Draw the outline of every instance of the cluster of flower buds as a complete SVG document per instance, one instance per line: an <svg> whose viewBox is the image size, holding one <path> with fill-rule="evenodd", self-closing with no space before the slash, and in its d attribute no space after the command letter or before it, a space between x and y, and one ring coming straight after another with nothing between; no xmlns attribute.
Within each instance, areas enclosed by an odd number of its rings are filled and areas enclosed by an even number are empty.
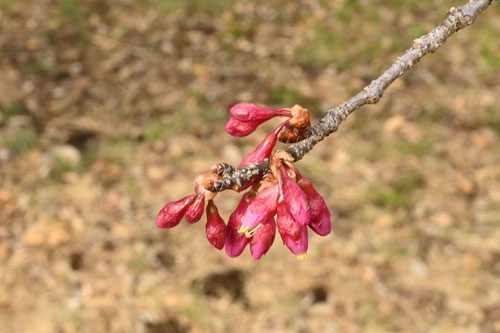
<svg viewBox="0 0 500 333"><path fill-rule="evenodd" d="M262 123L274 117L281 117L282 121L276 129L268 135L256 149L243 159L238 168L251 163L259 163L270 157L270 172L246 184L239 191L252 187L243 196L237 208L231 215L226 225L213 201L216 193L206 190L207 185L220 178L224 172L233 168L226 164L221 164L214 167L211 173L198 176L195 182L195 193L180 200L168 204L158 213L157 224L159 228L171 228L178 225L184 215L187 222L192 223L199 221L203 213L205 201L209 201L206 208L207 215L206 234L210 243L219 250L223 248L230 257L238 257L249 243L251 255L256 260L261 258L273 244L277 228L284 244L300 259L305 259L308 247L308 227L320 236L327 236L331 231L331 215L324 200L314 188L310 180L302 176L294 165L292 156L283 151L272 152L277 141L288 142L296 142L306 135L310 125L310 116L307 110L297 105L292 108L283 108L273 109L261 107L250 103L239 103L231 108L231 117L225 128L229 134L239 137L249 135Z"/></svg>

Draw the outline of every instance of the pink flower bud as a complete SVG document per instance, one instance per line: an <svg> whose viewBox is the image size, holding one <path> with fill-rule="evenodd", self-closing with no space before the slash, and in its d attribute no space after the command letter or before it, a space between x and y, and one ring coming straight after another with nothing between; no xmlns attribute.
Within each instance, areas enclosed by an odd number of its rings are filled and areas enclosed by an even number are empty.
<svg viewBox="0 0 500 333"><path fill-rule="evenodd" d="M219 214L218 210L213 201L214 200L209 200L206 209L207 215L206 234L209 241L214 247L220 250L222 249L225 243L228 229L222 218Z"/></svg>
<svg viewBox="0 0 500 333"><path fill-rule="evenodd" d="M303 258L307 251L308 247L308 230L306 226L301 226L298 239L295 239L286 234L280 234L284 243L289 249L292 253Z"/></svg>
<svg viewBox="0 0 500 333"><path fill-rule="evenodd" d="M204 209L205 197L204 195L197 195L196 199L195 200L189 207L186 211L185 216L187 222L190 223L194 223L200 220L200 219L203 214Z"/></svg>
<svg viewBox="0 0 500 333"><path fill-rule="evenodd" d="M276 229L276 224L273 217L271 217L264 223L262 227L258 229L254 235L251 240L250 250L252 257L256 260L260 259L264 254L266 254L272 245L275 237Z"/></svg>
<svg viewBox="0 0 500 333"><path fill-rule="evenodd" d="M168 203L164 207L159 213L157 217L157 226L160 228L170 228L174 227L178 225L185 213L188 208L192 203L196 196L196 194L193 194L177 201Z"/></svg>
<svg viewBox="0 0 500 333"><path fill-rule="evenodd" d="M242 228L245 228L245 230L256 227L259 224L265 222L268 218L273 216L276 212L276 206L278 194L278 185L274 185L266 188L257 194L254 201L249 205L245 213L241 219Z"/></svg>
<svg viewBox="0 0 500 333"><path fill-rule="evenodd" d="M243 196L236 210L232 213L228 222L228 233L226 239L225 246L225 250L227 254L231 257L236 257L240 255L243 251L249 240L243 233L238 233L238 230L241 226L241 218L245 213L249 206L253 201L251 192L246 192Z"/></svg>
<svg viewBox="0 0 500 333"><path fill-rule="evenodd" d="M299 239L301 226L295 221L288 210L285 202L282 200L278 201L277 208L277 226L283 241L285 237L291 238L295 240Z"/></svg>
<svg viewBox="0 0 500 333"><path fill-rule="evenodd" d="M257 121L243 122L233 117L231 117L226 125L225 129L227 133L233 136L238 137L243 137L248 135L255 131L255 130L263 121Z"/></svg>
<svg viewBox="0 0 500 333"><path fill-rule="evenodd" d="M282 164L280 167L280 175L281 177L284 200L290 213L295 221L304 226L309 224L311 217L311 213L307 195L300 187L288 174L284 166Z"/></svg>
<svg viewBox="0 0 500 333"><path fill-rule="evenodd" d="M281 108L275 109L267 108L250 103L246 102L242 102L235 105L231 107L230 111L233 117L238 120L243 122L260 121L265 121L270 119L276 116L287 116L291 117L291 112L289 108Z"/></svg>
<svg viewBox="0 0 500 333"><path fill-rule="evenodd" d="M245 157L238 167L239 168L245 165L253 163L258 163L269 157L277 141L278 134L283 127L289 121L285 121L278 126L272 133L268 134L259 146L251 153Z"/></svg>
<svg viewBox="0 0 500 333"><path fill-rule="evenodd" d="M302 189L307 195L309 199L309 204L311 208L311 215L310 228L314 231L319 235L324 236L328 235L332 231L331 216L328 207L325 202L321 195L316 191L312 183L308 178L302 178L297 182Z"/></svg>

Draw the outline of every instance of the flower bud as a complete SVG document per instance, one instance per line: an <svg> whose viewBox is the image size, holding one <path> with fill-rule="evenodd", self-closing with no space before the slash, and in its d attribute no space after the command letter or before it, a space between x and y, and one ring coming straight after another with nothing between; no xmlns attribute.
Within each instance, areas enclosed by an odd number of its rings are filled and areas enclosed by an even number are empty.
<svg viewBox="0 0 500 333"><path fill-rule="evenodd" d="M299 236L296 240L287 234L280 234L284 243L289 249L295 255L299 256L299 259L303 259L307 253L308 245L308 231L307 227L304 226L300 227Z"/></svg>
<svg viewBox="0 0 500 333"><path fill-rule="evenodd" d="M255 129L264 121L257 121L243 122L233 117L231 117L226 125L225 129L227 133L233 136L238 137L243 137L248 135L255 131Z"/></svg>
<svg viewBox="0 0 500 333"><path fill-rule="evenodd" d="M268 134L259 146L251 153L245 157L238 167L239 168L245 165L253 163L258 163L269 157L277 141L278 134L283 127L289 121L285 121L278 126L272 133Z"/></svg>
<svg viewBox="0 0 500 333"><path fill-rule="evenodd" d="M280 165L280 175L281 177L284 200L290 213L295 221L304 226L309 224L311 217L311 213L307 195L305 193L295 181L291 178L283 165Z"/></svg>
<svg viewBox="0 0 500 333"><path fill-rule="evenodd" d="M250 250L252 257L256 260L260 259L264 254L266 254L272 245L275 237L276 229L276 224L273 217L271 217L264 223L262 227L258 229L254 235L251 240Z"/></svg>
<svg viewBox="0 0 500 333"><path fill-rule="evenodd" d="M228 231L225 243L225 250L229 257L236 257L240 255L243 251L249 240L243 233L238 233L238 230L241 226L241 218L245 213L249 206L253 200L251 192L246 192L243 196L237 208L231 215L228 222Z"/></svg>
<svg viewBox="0 0 500 333"><path fill-rule="evenodd" d="M311 215L310 228L314 231L319 235L324 236L328 235L331 231L332 227L331 220L331 215L329 211L328 207L325 202L321 195L316 191L312 183L309 179L303 177L298 180L298 184L307 195L309 199L309 203L311 210Z"/></svg>
<svg viewBox="0 0 500 333"><path fill-rule="evenodd" d="M197 194L193 194L177 201L166 204L159 213L157 217L157 226L160 228L170 228L174 227L178 225L185 213L188 208L193 202Z"/></svg>
<svg viewBox="0 0 500 333"><path fill-rule="evenodd" d="M228 229L222 218L219 214L218 210L213 201L214 200L209 200L206 208L207 216L206 232L207 238L212 245L216 248L220 250L222 249L225 243Z"/></svg>
<svg viewBox="0 0 500 333"><path fill-rule="evenodd" d="M235 105L231 107L230 112L234 118L240 121L245 122L260 121L262 122L270 119L276 116L291 116L290 109L288 108L281 108L275 109L267 108L250 103L246 102L242 102Z"/></svg>
<svg viewBox="0 0 500 333"><path fill-rule="evenodd" d="M295 221L288 210L284 201L280 200L277 205L277 226L279 231L282 238L287 237L291 238L295 240L299 239L300 235L300 230L301 226Z"/></svg>
<svg viewBox="0 0 500 333"><path fill-rule="evenodd" d="M204 195L197 195L196 199L195 200L189 207L186 211L185 216L187 222L190 223L194 223L200 220L200 219L203 214L204 209L205 197Z"/></svg>

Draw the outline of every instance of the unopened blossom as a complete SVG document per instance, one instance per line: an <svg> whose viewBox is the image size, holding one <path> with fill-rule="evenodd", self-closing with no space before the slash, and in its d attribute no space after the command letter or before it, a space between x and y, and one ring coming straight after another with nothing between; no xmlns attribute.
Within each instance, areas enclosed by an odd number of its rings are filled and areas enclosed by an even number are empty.
<svg viewBox="0 0 500 333"><path fill-rule="evenodd" d="M289 175L287 171L283 165L280 165L280 174L282 190L285 202L288 210L294 219L296 221L303 226L308 225L310 221L311 217L311 213L308 198L304 191L300 187Z"/></svg>
<svg viewBox="0 0 500 333"><path fill-rule="evenodd" d="M172 228L179 224L184 216L189 223L194 223L200 220L201 216L203 215L205 199L212 200L216 194L205 189L207 185L215 180L220 178L216 173L209 173L198 176L195 180L195 193L177 201L168 203L159 211L157 218L157 226L160 228Z"/></svg>
<svg viewBox="0 0 500 333"><path fill-rule="evenodd" d="M212 245L216 248L220 250L224 247L228 230L228 229L222 218L219 214L218 210L213 201L214 200L210 200L207 205L206 209L207 215L206 234L207 238Z"/></svg>
<svg viewBox="0 0 500 333"><path fill-rule="evenodd" d="M310 222L309 227L319 235L324 236L330 234L332 228L331 219L331 215L329 210L323 198L315 189L311 181L307 178L301 177L297 182L301 188L307 195L309 199L309 204L311 208L311 218Z"/></svg>
<svg viewBox="0 0 500 333"><path fill-rule="evenodd" d="M276 144L278 134L283 127L283 126L287 124L287 120L278 126L274 131L267 135L261 143L255 150L245 157L238 167L239 168L245 165L253 163L257 163L261 162L265 159L270 157L271 152Z"/></svg>
<svg viewBox="0 0 500 333"><path fill-rule="evenodd" d="M284 243L292 253L296 255L299 260L305 259L307 257L308 243L308 228L304 226L300 227L299 235L298 239L293 239L295 238L290 237L286 234L280 234Z"/></svg>
<svg viewBox="0 0 500 333"><path fill-rule="evenodd" d="M241 226L241 218L246 212L249 206L253 201L253 193L249 191L250 192L245 193L236 209L231 215L228 222L228 233L226 239L225 246L225 250L227 254L231 257L236 257L241 254L248 243L249 239L242 233L237 232Z"/></svg>
<svg viewBox="0 0 500 333"><path fill-rule="evenodd" d="M306 257L308 246L308 242L307 227L301 225L295 221L291 215L283 202L279 202L277 212L277 227L284 244L288 247L291 252L297 256L299 260L303 259Z"/></svg>
<svg viewBox="0 0 500 333"><path fill-rule="evenodd" d="M159 228L170 228L174 227L179 224L185 214L186 211L196 198L197 194L193 194L174 202L171 202L164 206L158 215L156 223Z"/></svg>
<svg viewBox="0 0 500 333"><path fill-rule="evenodd" d="M250 250L252 257L256 260L260 259L264 254L266 254L273 244L276 232L276 224L274 220L274 217L270 217L267 221L265 221L259 229L255 233L251 239Z"/></svg>
<svg viewBox="0 0 500 333"><path fill-rule="evenodd" d="M301 225L295 221L290 213L287 208L285 201L281 198L277 204L277 226L283 239L284 237L291 238L295 240L299 239L300 235Z"/></svg>
<svg viewBox="0 0 500 333"><path fill-rule="evenodd" d="M231 112L232 116L226 125L226 132L233 136L240 137L246 136L252 133L262 123L274 117L280 116L291 117L291 111L287 108L272 109L263 107L250 103L239 103L231 108Z"/></svg>
<svg viewBox="0 0 500 333"><path fill-rule="evenodd" d="M231 117L227 124L225 128L226 132L233 136L238 137L243 137L248 135L255 131L256 129L262 122L256 121L243 122L235 118Z"/></svg>
<svg viewBox="0 0 500 333"><path fill-rule="evenodd" d="M245 102L241 102L231 107L230 112L234 118L240 121L244 122L255 121L259 121L263 122L277 116L291 116L291 110L288 108L279 108L275 109L263 107L252 103Z"/></svg>
<svg viewBox="0 0 500 333"><path fill-rule="evenodd" d="M198 222L203 214L204 211L205 197L204 195L198 195L194 201L188 208L186 211L185 216L187 222L190 223L194 223Z"/></svg>

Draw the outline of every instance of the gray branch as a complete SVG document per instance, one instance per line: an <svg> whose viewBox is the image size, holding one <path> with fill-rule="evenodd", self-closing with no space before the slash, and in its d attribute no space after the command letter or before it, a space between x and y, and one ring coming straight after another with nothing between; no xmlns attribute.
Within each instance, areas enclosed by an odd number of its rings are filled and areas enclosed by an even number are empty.
<svg viewBox="0 0 500 333"><path fill-rule="evenodd" d="M327 110L326 114L318 123L311 127L307 138L297 143L291 145L285 150L297 161L301 159L319 142L336 131L341 123L347 118L349 114L366 104L376 104L383 96L384 92L395 80L403 75L428 53L433 53L446 42L449 37L458 31L474 23L476 16L496 1L494 0L473 0L459 8L452 7L448 12L448 16L445 21L429 33L414 40L412 46L388 69L380 76L374 80L359 93L347 101L331 109ZM263 175L267 168L269 162L267 160L261 163L242 167L242 171L229 174L207 187L209 190L222 191L229 189L238 189L251 180Z"/></svg>

